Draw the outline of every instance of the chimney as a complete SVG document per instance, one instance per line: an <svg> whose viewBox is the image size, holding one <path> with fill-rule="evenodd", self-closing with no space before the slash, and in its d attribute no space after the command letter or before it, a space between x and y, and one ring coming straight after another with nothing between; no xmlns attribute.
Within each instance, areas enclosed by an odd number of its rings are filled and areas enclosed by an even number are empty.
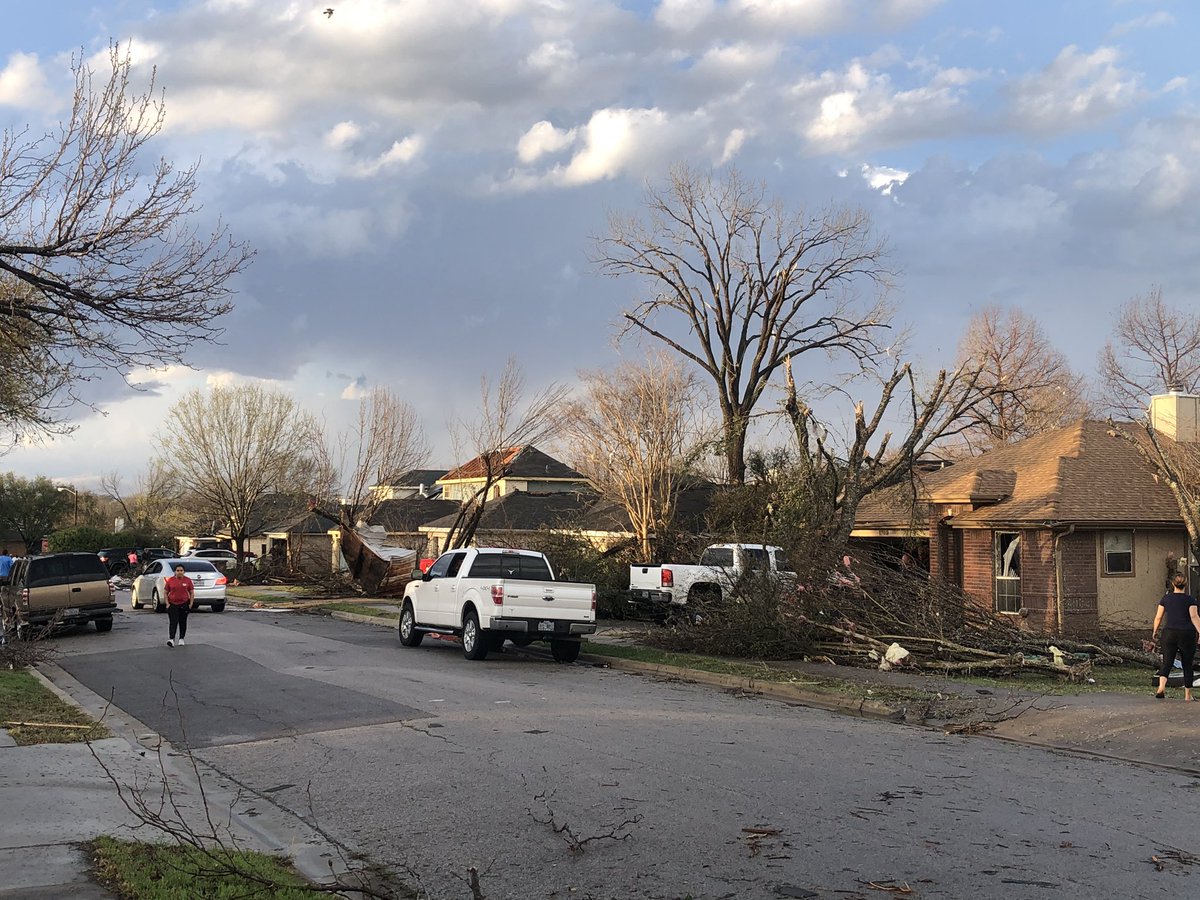
<svg viewBox="0 0 1200 900"><path fill-rule="evenodd" d="M1151 399L1149 409L1149 418L1151 426L1160 434L1180 443L1192 443L1200 441L1200 396L1184 393L1173 388L1168 393L1155 395Z"/></svg>

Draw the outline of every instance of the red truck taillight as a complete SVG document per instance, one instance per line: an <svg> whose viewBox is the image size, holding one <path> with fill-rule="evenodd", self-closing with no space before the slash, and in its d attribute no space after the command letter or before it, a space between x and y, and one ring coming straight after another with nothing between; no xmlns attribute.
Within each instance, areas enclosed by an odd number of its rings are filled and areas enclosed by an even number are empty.
<svg viewBox="0 0 1200 900"><path fill-rule="evenodd" d="M20 596L20 602L23 607L28 607L29 603L29 588L21 589Z"/></svg>
<svg viewBox="0 0 1200 900"><path fill-rule="evenodd" d="M491 586L490 590L492 601L496 606L503 605L504 599L504 586L501 584L495 584Z"/></svg>
<svg viewBox="0 0 1200 900"><path fill-rule="evenodd" d="M597 607L596 592L593 587L591 594L591 611L595 612Z"/></svg>
<svg viewBox="0 0 1200 900"><path fill-rule="evenodd" d="M663 567L661 570L661 587L673 587L673 573L671 569Z"/></svg>

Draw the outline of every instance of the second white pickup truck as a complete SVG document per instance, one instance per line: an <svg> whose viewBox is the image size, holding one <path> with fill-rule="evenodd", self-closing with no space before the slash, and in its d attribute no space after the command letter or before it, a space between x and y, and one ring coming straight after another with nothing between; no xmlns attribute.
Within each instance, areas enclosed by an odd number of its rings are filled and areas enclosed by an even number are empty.
<svg viewBox="0 0 1200 900"><path fill-rule="evenodd" d="M738 543L711 545L703 551L698 565L680 564L664 564L660 566L640 565L630 566L630 598L634 603L646 606L654 614L660 616L706 597L727 596L746 571L758 570L786 580L795 578L795 574L782 549L776 546Z"/></svg>
<svg viewBox="0 0 1200 900"><path fill-rule="evenodd" d="M593 584L556 581L550 563L542 553L525 550L490 548L462 548L442 553L425 574L415 571L405 590L398 628L400 643L406 647L418 646L427 632L461 635L465 657L472 660L484 660L491 650L499 650L507 638L522 647L536 641L548 641L554 660L572 663L580 654L581 636L596 632L596 592Z"/></svg>

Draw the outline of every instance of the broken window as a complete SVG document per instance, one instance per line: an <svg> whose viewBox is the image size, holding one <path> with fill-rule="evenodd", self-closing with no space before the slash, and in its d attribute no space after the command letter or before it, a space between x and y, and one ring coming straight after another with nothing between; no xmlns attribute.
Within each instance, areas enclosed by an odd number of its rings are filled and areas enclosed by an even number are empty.
<svg viewBox="0 0 1200 900"><path fill-rule="evenodd" d="M1132 531L1105 531L1103 535L1104 567L1104 575L1133 574Z"/></svg>
<svg viewBox="0 0 1200 900"><path fill-rule="evenodd" d="M1016 532L995 532L994 537L995 585L995 608L997 612L1018 613L1021 607L1020 562L1020 534Z"/></svg>

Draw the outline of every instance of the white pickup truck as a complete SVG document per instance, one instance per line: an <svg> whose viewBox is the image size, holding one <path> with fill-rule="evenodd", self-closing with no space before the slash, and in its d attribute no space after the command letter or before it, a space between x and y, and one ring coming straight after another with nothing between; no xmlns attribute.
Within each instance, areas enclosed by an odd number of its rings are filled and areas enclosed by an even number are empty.
<svg viewBox="0 0 1200 900"><path fill-rule="evenodd" d="M648 608L654 613L662 615L705 597L722 596L727 598L730 590L747 571L754 570L767 571L782 578L794 579L795 573L781 548L769 545L736 543L711 545L703 551L698 565L680 564L665 564L660 566L640 565L630 566L630 597L633 602Z"/></svg>
<svg viewBox="0 0 1200 900"><path fill-rule="evenodd" d="M461 635L465 656L472 660L483 660L491 650L499 650L507 638L522 647L536 641L548 641L555 661L572 663L580 654L581 636L596 632L596 593L594 585L556 581L548 559L541 553L524 550L489 548L461 548L443 553L424 574L414 570L412 581L406 586L398 628L400 643L406 647L418 647L427 632Z"/></svg>

